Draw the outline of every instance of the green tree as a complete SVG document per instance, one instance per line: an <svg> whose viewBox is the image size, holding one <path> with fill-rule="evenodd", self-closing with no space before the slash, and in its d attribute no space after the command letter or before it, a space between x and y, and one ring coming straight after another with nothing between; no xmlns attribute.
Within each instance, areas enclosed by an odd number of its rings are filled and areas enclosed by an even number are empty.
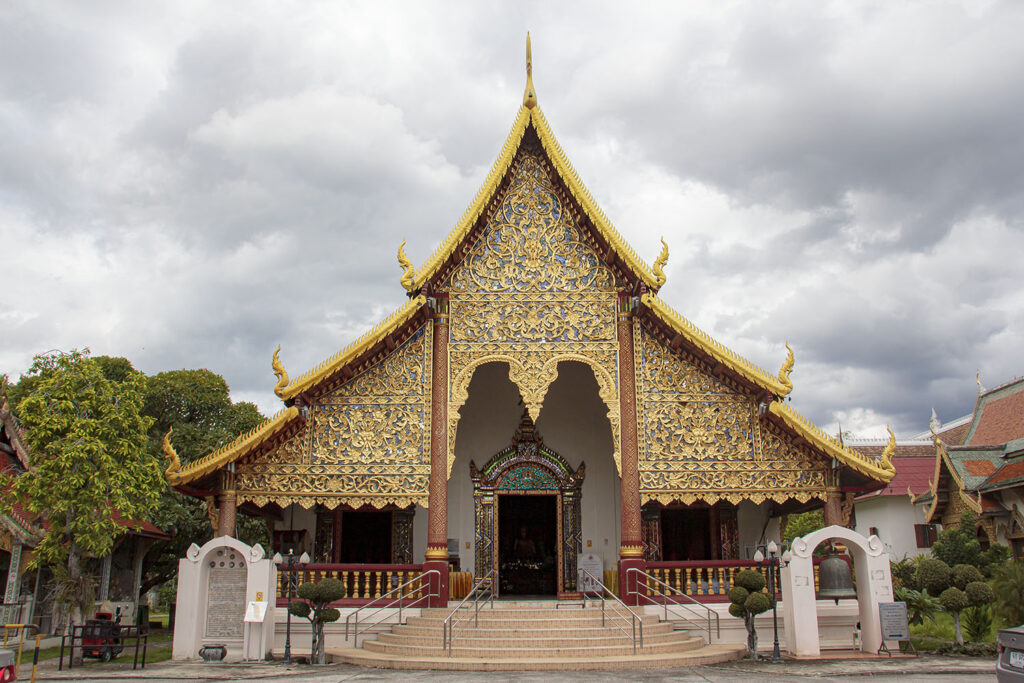
<svg viewBox="0 0 1024 683"><path fill-rule="evenodd" d="M758 571L747 569L739 572L735 575L734 584L728 594L730 601L729 612L732 616L743 619L748 635L747 645L749 656L753 659L757 659L758 636L755 625L755 617L771 608L773 603L774 597L763 592L766 585L765 577Z"/></svg>
<svg viewBox="0 0 1024 683"><path fill-rule="evenodd" d="M824 528L824 515L822 510L813 510L811 511L789 516L782 539L783 544L786 548L792 541L795 538L804 536L814 531Z"/></svg>
<svg viewBox="0 0 1024 683"><path fill-rule="evenodd" d="M154 509L164 486L158 462L145 448L150 420L141 413L145 378L127 364L90 358L87 351L57 352L36 356L25 380L19 382L16 409L25 432L25 441L32 454L31 468L12 482L12 499L21 499L29 510L48 519L48 528L35 553L35 562L54 567L58 580L58 594L73 623L80 622L84 609L92 600L92 579L83 573L82 562L84 556L102 557L110 552L116 538L125 531L114 519L115 509L126 519L145 519ZM106 371L116 372L117 380L106 377Z"/></svg>
<svg viewBox="0 0 1024 683"><path fill-rule="evenodd" d="M982 550L975 533L976 525L976 516L969 510L963 510L959 526L955 527L945 528L938 533L936 542L931 547L932 556L951 566L966 564L981 568L982 562Z"/></svg>
<svg viewBox="0 0 1024 683"><path fill-rule="evenodd" d="M315 583L302 583L297 590L297 594L301 601L291 603L290 610L293 615L307 619L311 622L312 632L311 663L324 664L325 658L324 623L337 621L341 615L338 610L329 607L330 603L345 597L345 588L340 580L332 578L327 578Z"/></svg>
<svg viewBox="0 0 1024 683"><path fill-rule="evenodd" d="M1008 561L993 572L992 585L995 597L994 602L994 613L1000 620L1004 627L1012 627L1024 623L1024 560Z"/></svg>
<svg viewBox="0 0 1024 683"><path fill-rule="evenodd" d="M254 404L246 402L232 403L228 385L222 377L206 369L161 372L147 379L143 412L154 421L148 432L148 451L163 461L162 449L163 437L173 427L172 440L183 466L215 450L262 423L264 419ZM143 592L173 578L177 569L177 563L191 543L203 544L213 536L205 504L198 499L178 493L169 487L165 487L158 507L150 520L160 528L174 531L173 538L152 549L145 560L142 588ZM239 514L237 537L250 544L260 543L269 548L266 527L261 519Z"/></svg>

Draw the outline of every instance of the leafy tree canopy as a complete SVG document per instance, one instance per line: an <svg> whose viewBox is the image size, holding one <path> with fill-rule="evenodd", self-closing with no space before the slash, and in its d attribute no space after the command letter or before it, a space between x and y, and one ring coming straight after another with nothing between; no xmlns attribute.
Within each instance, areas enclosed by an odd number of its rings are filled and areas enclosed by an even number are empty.
<svg viewBox="0 0 1024 683"><path fill-rule="evenodd" d="M47 517L50 528L35 553L41 563L66 567L71 578L79 577L81 553L99 556L109 553L116 537L125 531L113 518L115 509L125 518L145 519L153 512L164 484L157 461L146 449L146 434L151 421L141 413L146 378L123 359L89 358L88 350L51 353L37 356L27 375L12 390L10 397L25 430L25 441L32 454L31 469L14 480L13 493L33 512Z"/></svg>

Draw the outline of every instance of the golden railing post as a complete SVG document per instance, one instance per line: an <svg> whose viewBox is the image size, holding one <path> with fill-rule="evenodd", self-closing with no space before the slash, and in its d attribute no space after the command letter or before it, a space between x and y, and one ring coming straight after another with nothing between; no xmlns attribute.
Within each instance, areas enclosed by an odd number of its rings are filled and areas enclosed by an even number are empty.
<svg viewBox="0 0 1024 683"><path fill-rule="evenodd" d="M341 571L341 578L343 589L343 593L347 599L349 596L348 573L347 571Z"/></svg>
<svg viewBox="0 0 1024 683"><path fill-rule="evenodd" d="M692 595L691 572L691 568L687 566L684 570L684 593L688 595Z"/></svg>
<svg viewBox="0 0 1024 683"><path fill-rule="evenodd" d="M375 593L373 598L380 598L382 594L382 588L381 584L382 580L382 571L375 572L376 576Z"/></svg>

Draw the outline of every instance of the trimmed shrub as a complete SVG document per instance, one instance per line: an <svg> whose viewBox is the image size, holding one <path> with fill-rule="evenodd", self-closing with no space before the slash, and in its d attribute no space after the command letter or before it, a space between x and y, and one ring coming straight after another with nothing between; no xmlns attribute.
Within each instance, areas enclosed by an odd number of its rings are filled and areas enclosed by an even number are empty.
<svg viewBox="0 0 1024 683"><path fill-rule="evenodd" d="M932 595L939 595L951 586L951 570L945 562L932 558L924 558L918 563L917 576L917 582L922 589L927 591Z"/></svg>
<svg viewBox="0 0 1024 683"><path fill-rule="evenodd" d="M965 564L959 564L952 568L952 585L964 591L969 583L984 581L984 577L978 568L974 566Z"/></svg>

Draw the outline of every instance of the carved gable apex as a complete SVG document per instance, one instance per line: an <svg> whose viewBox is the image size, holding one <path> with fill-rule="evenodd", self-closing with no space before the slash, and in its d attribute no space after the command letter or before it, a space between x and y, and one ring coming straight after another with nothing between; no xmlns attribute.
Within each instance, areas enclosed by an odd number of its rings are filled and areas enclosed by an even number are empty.
<svg viewBox="0 0 1024 683"><path fill-rule="evenodd" d="M510 293L535 294L592 291L611 292L616 290L616 276L602 258L593 233L585 228L581 213L562 186L549 158L529 128L508 172L508 181L495 199L481 230L468 246L466 255L443 287L455 294Z"/></svg>

